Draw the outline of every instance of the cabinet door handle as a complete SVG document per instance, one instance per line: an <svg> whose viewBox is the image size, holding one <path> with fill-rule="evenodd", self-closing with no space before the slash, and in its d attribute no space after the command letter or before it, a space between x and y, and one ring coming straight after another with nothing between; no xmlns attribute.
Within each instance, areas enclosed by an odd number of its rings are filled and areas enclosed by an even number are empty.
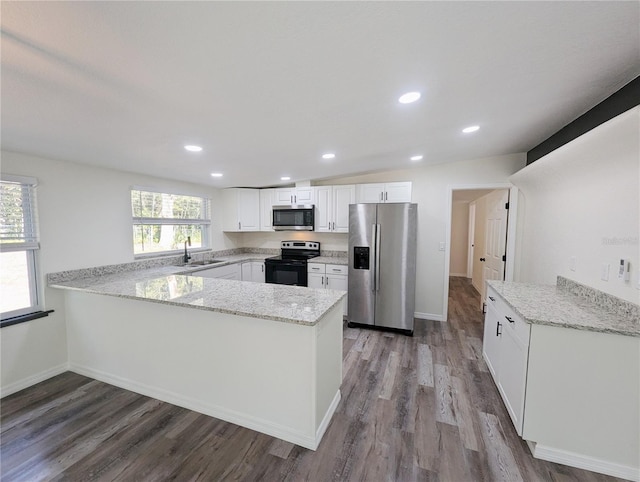
<svg viewBox="0 0 640 482"><path fill-rule="evenodd" d="M484 262L486 261L486 258L482 257L479 259L479 261Z"/></svg>
<svg viewBox="0 0 640 482"><path fill-rule="evenodd" d="M333 268L332 271L337 272L341 272L341 269L337 269Z"/></svg>
<svg viewBox="0 0 640 482"><path fill-rule="evenodd" d="M380 193L380 201L383 201L384 200L383 195L385 193L381 192Z"/></svg>
<svg viewBox="0 0 640 482"><path fill-rule="evenodd" d="M327 275L326 280L326 286L328 289L329 285L329 279Z"/></svg>
<svg viewBox="0 0 640 482"><path fill-rule="evenodd" d="M264 264L262 264L261 267L262 272L264 273Z"/></svg>
<svg viewBox="0 0 640 482"><path fill-rule="evenodd" d="M240 231L241 229L241 222L238 222L238 225Z"/></svg>
<svg viewBox="0 0 640 482"><path fill-rule="evenodd" d="M492 301L495 301L495 298L494 298L490 296L489 295L489 299Z"/></svg>
<svg viewBox="0 0 640 482"><path fill-rule="evenodd" d="M335 230L335 222L332 222L332 230Z"/></svg>
<svg viewBox="0 0 640 482"><path fill-rule="evenodd" d="M502 325L500 322L497 322L496 332L496 336L500 336L502 333L500 329Z"/></svg>
<svg viewBox="0 0 640 482"><path fill-rule="evenodd" d="M507 316L504 317L510 322L508 323L513 323L515 322L511 317Z"/></svg>
<svg viewBox="0 0 640 482"><path fill-rule="evenodd" d="M385 192L385 201L389 200L388 199L388 192Z"/></svg>

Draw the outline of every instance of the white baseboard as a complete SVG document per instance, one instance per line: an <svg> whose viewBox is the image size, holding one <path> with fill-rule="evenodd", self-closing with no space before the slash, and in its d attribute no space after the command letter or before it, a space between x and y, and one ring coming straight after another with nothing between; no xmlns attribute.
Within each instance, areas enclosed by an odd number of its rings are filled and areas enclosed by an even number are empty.
<svg viewBox="0 0 640 482"><path fill-rule="evenodd" d="M180 394L155 387L72 363L69 367L69 370L121 388L185 408L254 430L292 443L308 449L315 450L330 421L340 399L340 391L337 392L315 436L306 434L272 422L202 401L184 396Z"/></svg>
<svg viewBox="0 0 640 482"><path fill-rule="evenodd" d="M316 450L317 446L320 442L326 430L327 429L335 411L336 410L341 399L341 394L340 390L338 390L326 412L316 432L316 446L311 450Z"/></svg>
<svg viewBox="0 0 640 482"><path fill-rule="evenodd" d="M0 387L0 398L10 395L24 389L41 382L65 372L69 370L69 364L65 362L65 363L59 365L23 379L10 384L4 387Z"/></svg>
<svg viewBox="0 0 640 482"><path fill-rule="evenodd" d="M450 273L449 276L452 277L462 277L467 278L467 273Z"/></svg>
<svg viewBox="0 0 640 482"><path fill-rule="evenodd" d="M640 468L628 466L579 454L558 449L527 441L534 457L539 459L562 464L603 474L621 478L636 482L640 481Z"/></svg>
<svg viewBox="0 0 640 482"><path fill-rule="evenodd" d="M415 312L414 314L414 318L429 320L436 321L446 321L446 320L442 314L435 314L429 313Z"/></svg>

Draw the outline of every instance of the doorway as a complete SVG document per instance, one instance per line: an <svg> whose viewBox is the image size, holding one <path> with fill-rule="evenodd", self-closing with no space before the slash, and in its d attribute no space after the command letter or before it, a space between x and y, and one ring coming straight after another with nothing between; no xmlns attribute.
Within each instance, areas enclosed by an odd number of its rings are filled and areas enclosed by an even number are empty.
<svg viewBox="0 0 640 482"><path fill-rule="evenodd" d="M479 294L481 310L486 293L486 280L513 280L513 273L515 238L515 218L518 189L509 184L502 184L467 186L454 186L449 188L449 210L446 245L443 316L443 320L447 319L449 287L449 277L459 277L468 279Z"/></svg>

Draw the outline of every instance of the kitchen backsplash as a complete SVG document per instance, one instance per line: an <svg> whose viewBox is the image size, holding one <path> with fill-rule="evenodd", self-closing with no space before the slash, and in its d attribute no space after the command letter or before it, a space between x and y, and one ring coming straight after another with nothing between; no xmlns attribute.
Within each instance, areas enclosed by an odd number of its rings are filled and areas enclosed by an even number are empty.
<svg viewBox="0 0 640 482"><path fill-rule="evenodd" d="M182 261L182 255L167 256L138 260L132 262L110 265L50 273L46 275L47 284L63 282L90 277L120 273L166 266L179 265ZM268 248L253 248L237 248L213 251L194 252L190 252L191 261L200 261L209 259L246 253L268 255L276 256L280 254L280 249ZM347 257L347 251L326 251L322 250L320 255L328 257Z"/></svg>
<svg viewBox="0 0 640 482"><path fill-rule="evenodd" d="M610 312L640 320L640 305L629 302L582 284L561 276L557 276L557 286L577 296L587 299L591 302Z"/></svg>

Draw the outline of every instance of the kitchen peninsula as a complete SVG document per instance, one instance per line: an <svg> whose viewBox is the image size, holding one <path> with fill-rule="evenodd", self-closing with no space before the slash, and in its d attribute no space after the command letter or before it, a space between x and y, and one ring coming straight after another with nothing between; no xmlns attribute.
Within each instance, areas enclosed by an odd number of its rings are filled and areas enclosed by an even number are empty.
<svg viewBox="0 0 640 482"><path fill-rule="evenodd" d="M68 345L70 370L108 383L271 435L310 449L316 449L339 402L342 377L342 316L345 291L318 290L301 287L206 278L179 266L163 266L134 270L127 266L49 274L49 287L65 290Z"/></svg>

